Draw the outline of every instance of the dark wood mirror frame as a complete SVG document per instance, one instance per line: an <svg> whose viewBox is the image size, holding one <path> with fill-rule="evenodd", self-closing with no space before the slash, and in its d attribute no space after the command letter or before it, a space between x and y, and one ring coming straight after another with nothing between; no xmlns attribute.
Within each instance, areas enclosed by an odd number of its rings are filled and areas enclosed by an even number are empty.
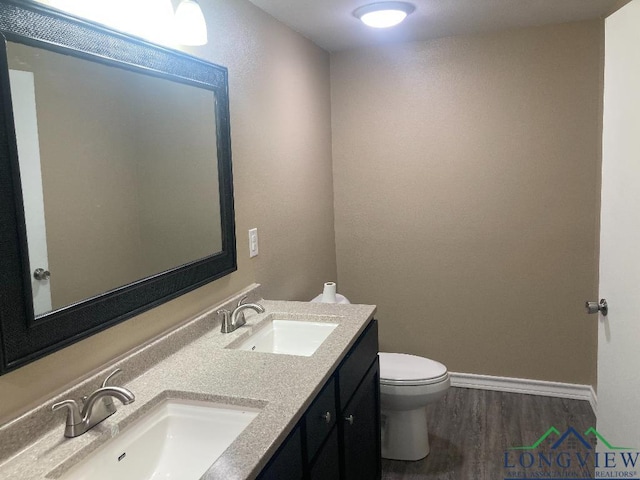
<svg viewBox="0 0 640 480"><path fill-rule="evenodd" d="M143 312L236 270L235 222L234 217L227 69L188 55L152 44L73 17L27 0L1 0L0 5L0 85L1 93L0 116L0 374L10 371ZM222 251L215 254L43 315L35 316L32 300L25 222L10 91L6 41L20 43L184 83L213 91L216 99L215 105L222 245ZM78 275L92 275L96 272L78 272Z"/></svg>

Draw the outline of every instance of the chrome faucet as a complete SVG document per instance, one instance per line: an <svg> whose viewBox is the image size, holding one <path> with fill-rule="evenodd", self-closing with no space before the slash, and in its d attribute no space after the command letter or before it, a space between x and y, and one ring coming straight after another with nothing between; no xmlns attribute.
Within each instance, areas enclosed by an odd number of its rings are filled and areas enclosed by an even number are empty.
<svg viewBox="0 0 640 480"><path fill-rule="evenodd" d="M123 387L113 386L108 385L109 380L121 372L121 369L115 369L104 381L101 387L88 396L83 398L84 404L81 412L76 400L65 400L52 405L52 410L57 410L63 408L67 408L67 417L64 436L70 438L76 437L83 434L97 424L116 412L116 408L113 402L113 398L116 398L126 405L133 402L135 398L134 394L129 390Z"/></svg>
<svg viewBox="0 0 640 480"><path fill-rule="evenodd" d="M221 333L230 333L234 331L245 324L246 320L244 314L245 310L251 309L259 313L264 313L265 311L264 307L257 303L244 303L248 296L244 296L239 301L232 313L225 309L218 310L217 313L222 316Z"/></svg>

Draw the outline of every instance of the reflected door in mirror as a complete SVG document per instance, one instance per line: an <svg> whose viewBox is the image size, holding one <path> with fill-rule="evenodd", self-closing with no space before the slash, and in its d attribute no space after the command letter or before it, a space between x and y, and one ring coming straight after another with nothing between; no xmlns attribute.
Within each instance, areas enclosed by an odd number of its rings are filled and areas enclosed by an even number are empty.
<svg viewBox="0 0 640 480"><path fill-rule="evenodd" d="M67 306L214 254L222 249L215 108L216 97L213 91L164 78L33 47L9 42L7 52L26 220L31 272L40 267L51 272L49 280L33 280L34 306L36 315Z"/></svg>

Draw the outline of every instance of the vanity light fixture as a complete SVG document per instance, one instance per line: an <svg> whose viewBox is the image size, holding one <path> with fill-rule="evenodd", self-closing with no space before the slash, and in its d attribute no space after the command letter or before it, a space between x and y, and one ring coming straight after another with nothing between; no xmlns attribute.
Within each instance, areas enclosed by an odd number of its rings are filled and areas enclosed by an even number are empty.
<svg viewBox="0 0 640 480"><path fill-rule="evenodd" d="M180 44L194 46L205 45L207 42L207 29L204 16L199 4L196 0L182 0L178 6L175 15L175 24L177 40Z"/></svg>
<svg viewBox="0 0 640 480"><path fill-rule="evenodd" d="M174 14L172 0L36 0L41 3L48 4L56 8L80 17L106 25L121 31L142 37L153 42L169 46L178 44L187 45L203 45L207 43L207 29L205 19L201 9L196 0L181 0Z"/></svg>
<svg viewBox="0 0 640 480"><path fill-rule="evenodd" d="M375 28L388 28L399 24L411 13L415 10L415 6L409 3L403 2L391 1L389 2L382 2L361 6L354 11L353 15L361 20L366 25Z"/></svg>

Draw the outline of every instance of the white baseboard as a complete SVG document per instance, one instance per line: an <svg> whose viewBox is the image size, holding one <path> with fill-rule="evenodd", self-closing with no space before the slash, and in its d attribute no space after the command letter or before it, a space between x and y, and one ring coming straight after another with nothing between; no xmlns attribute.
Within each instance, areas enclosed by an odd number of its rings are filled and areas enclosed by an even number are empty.
<svg viewBox="0 0 640 480"><path fill-rule="evenodd" d="M451 386L458 387L489 390L564 398L588 401L590 404L595 415L597 415L597 397L591 385L585 385L564 383L506 377L450 372Z"/></svg>

